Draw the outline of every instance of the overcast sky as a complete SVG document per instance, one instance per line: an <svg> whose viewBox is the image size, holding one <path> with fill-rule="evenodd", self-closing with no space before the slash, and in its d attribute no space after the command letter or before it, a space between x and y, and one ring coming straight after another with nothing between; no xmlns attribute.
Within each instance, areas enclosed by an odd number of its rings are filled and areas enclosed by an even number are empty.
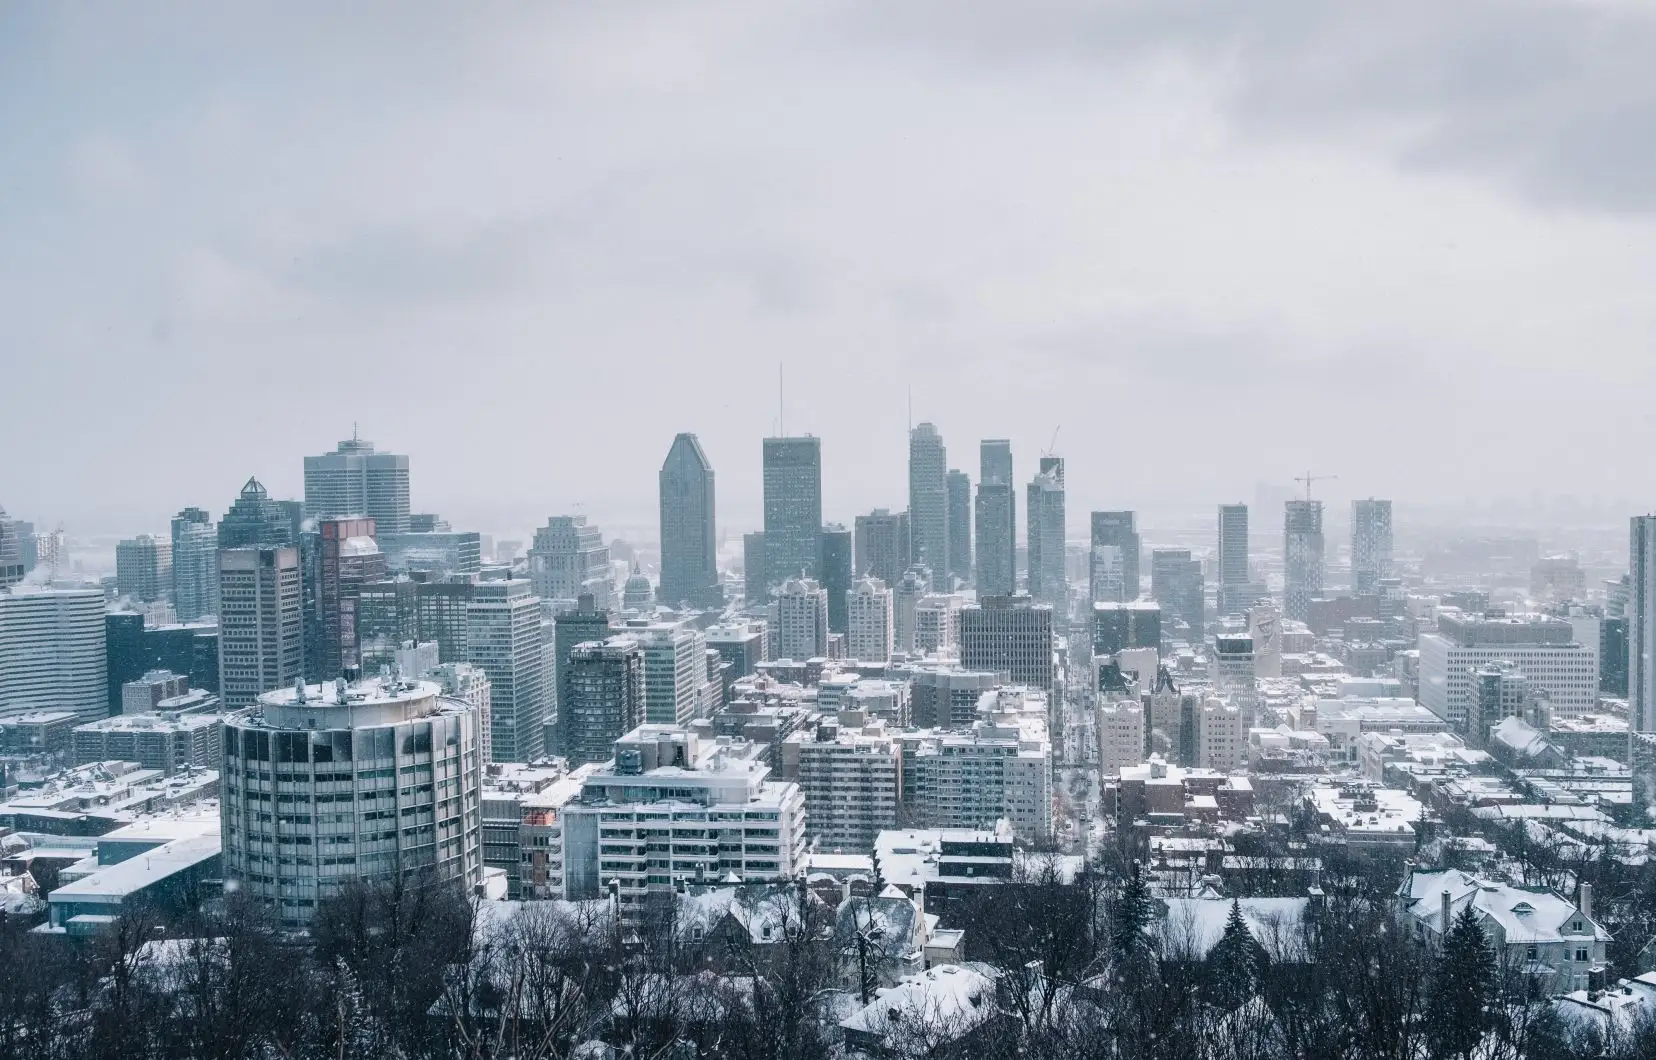
<svg viewBox="0 0 1656 1060"><path fill-rule="evenodd" d="M1073 511L1244 499L1309 467L1342 476L1327 493L1437 501L1531 491L1651 497L1656 318L1656 16L1635 2L1252 2L1225 13L1198 2L881 3L390 5L12 4L0 9L0 501L14 514L114 530L156 529L186 504L222 511L250 473L284 496L300 493L301 458L360 430L413 461L414 505L492 530L573 509L619 525L650 518L658 468L675 431L697 431L717 469L721 522L738 529L758 521L760 437L776 426L778 363L786 363L788 430L823 436L828 517L906 503L906 394L975 479L979 437L1012 437L1021 479L1060 423Z"/></svg>

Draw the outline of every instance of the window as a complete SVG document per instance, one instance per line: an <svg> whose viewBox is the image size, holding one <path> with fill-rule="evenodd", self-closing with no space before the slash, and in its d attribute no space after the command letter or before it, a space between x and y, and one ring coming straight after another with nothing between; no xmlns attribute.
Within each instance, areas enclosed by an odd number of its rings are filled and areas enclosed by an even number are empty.
<svg viewBox="0 0 1656 1060"><path fill-rule="evenodd" d="M1575 961L1582 963L1586 963L1589 959L1589 951L1585 948L1577 947L1575 954Z"/></svg>

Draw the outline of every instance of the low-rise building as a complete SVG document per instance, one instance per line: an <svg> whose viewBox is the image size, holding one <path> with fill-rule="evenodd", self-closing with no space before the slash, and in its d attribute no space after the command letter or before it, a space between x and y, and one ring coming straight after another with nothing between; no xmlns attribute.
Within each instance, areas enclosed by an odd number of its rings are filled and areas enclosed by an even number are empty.
<svg viewBox="0 0 1656 1060"><path fill-rule="evenodd" d="M796 783L771 780L771 768L756 757L757 748L726 739L702 740L695 733L665 725L643 725L616 742L614 760L597 766L583 783L579 794L561 813L565 892L572 900L599 897L613 882L624 918L637 918L648 894L670 891L676 880L718 881L732 874L747 882L792 878L803 861L806 846L804 796Z"/></svg>
<svg viewBox="0 0 1656 1060"><path fill-rule="evenodd" d="M1426 816L1424 805L1404 791L1359 782L1339 786L1321 785L1312 788L1306 795L1306 805L1315 815L1329 838L1343 841L1355 848L1383 849L1405 853L1417 847Z"/></svg>
<svg viewBox="0 0 1656 1060"><path fill-rule="evenodd" d="M114 760L131 761L169 776L180 771L217 769L222 759L222 718L213 714L138 713L120 715L76 726L72 735L72 754L77 765Z"/></svg>

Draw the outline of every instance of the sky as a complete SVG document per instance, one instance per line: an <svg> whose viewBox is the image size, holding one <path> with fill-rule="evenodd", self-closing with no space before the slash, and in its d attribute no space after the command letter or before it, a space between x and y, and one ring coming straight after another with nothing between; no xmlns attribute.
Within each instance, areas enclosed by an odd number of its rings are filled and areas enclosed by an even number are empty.
<svg viewBox="0 0 1656 1060"><path fill-rule="evenodd" d="M1224 10L1193 1L841 2L833 3L350 4L37 4L0 7L0 501L12 514L105 531L159 530L184 505L223 510L250 474L284 497L301 493L301 458L353 433L411 457L415 509L501 531L574 510L614 525L653 523L657 471L676 431L696 431L717 471L721 522L739 530L760 521L760 438L779 427L823 437L827 518L905 504L907 417L937 423L955 465L976 476L978 438L1011 437L1021 479L1050 444L1067 460L1072 511L1251 499L1261 481L1289 490L1306 468L1340 477L1320 493L1446 503L1507 494L1650 498L1656 320L1656 12L1631 0L1350 3L1262 0Z"/></svg>

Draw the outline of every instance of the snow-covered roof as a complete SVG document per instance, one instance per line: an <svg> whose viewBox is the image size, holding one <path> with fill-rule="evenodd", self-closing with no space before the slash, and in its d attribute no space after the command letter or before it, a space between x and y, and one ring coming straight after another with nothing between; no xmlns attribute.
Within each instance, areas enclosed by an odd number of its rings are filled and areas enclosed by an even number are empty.
<svg viewBox="0 0 1656 1060"><path fill-rule="evenodd" d="M1542 888L1529 888L1487 879L1457 869L1413 872L1404 885L1408 911L1413 918L1433 932L1442 932L1442 893L1449 892L1451 918L1456 917L1470 903L1481 921L1494 921L1508 944L1558 942L1568 938L1590 938L1609 942L1609 932L1581 914L1575 904L1556 892ZM1578 922L1580 930L1571 927Z"/></svg>
<svg viewBox="0 0 1656 1060"><path fill-rule="evenodd" d="M876 999L840 1023L847 1032L877 1036L886 1044L900 1043L906 1035L930 1032L932 1036L948 1032L961 1036L988 1019L995 1013L995 970L986 965L972 962L964 964L940 966L906 978L894 986L879 990Z"/></svg>

